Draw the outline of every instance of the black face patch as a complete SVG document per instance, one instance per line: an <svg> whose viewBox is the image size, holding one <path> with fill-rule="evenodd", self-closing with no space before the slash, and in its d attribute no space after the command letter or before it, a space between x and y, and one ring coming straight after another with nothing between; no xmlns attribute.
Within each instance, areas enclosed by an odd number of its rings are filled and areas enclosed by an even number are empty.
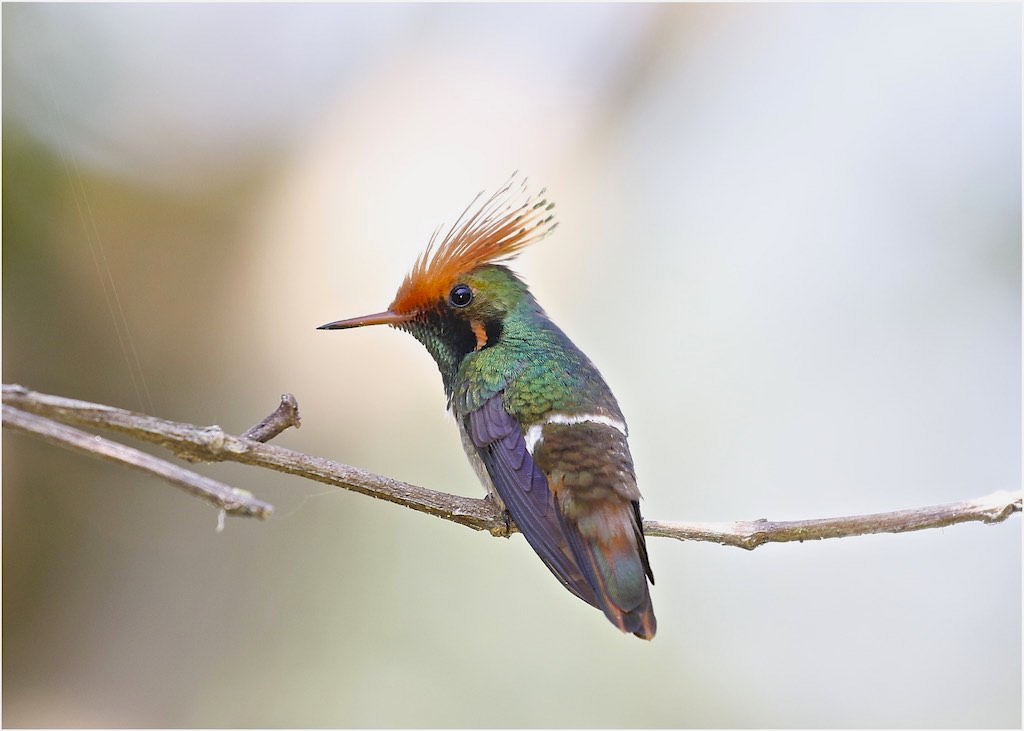
<svg viewBox="0 0 1024 731"><path fill-rule="evenodd" d="M433 324L439 336L446 344L456 364L460 363L466 355L495 345L500 338L503 328L501 321L496 319L485 321L467 319L445 311L440 311L433 317Z"/></svg>
<svg viewBox="0 0 1024 731"><path fill-rule="evenodd" d="M467 320L458 316L445 315L442 320L441 331L442 337L448 340L458 362L462 360L465 356L477 349L477 337L473 330L471 323Z"/></svg>
<svg viewBox="0 0 1024 731"><path fill-rule="evenodd" d="M446 308L438 308L414 320L399 326L417 338L428 350L436 362L441 373L446 392L450 398L457 370L465 357L474 352L491 346L497 343L502 331L501 321L474 321L458 315Z"/></svg>
<svg viewBox="0 0 1024 731"><path fill-rule="evenodd" d="M487 338L486 343L484 347L489 347L497 343L500 338L503 331L503 324L501 320L496 319L488 321L485 321L484 326Z"/></svg>

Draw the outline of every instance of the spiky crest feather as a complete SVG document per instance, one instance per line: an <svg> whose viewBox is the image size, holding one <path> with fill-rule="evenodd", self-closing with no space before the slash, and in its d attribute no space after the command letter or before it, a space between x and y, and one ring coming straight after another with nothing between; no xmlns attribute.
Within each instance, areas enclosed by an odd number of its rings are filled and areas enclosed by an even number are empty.
<svg viewBox="0 0 1024 731"><path fill-rule="evenodd" d="M391 312L408 314L431 308L445 299L458 278L485 264L506 261L515 257L523 248L547 236L557 225L551 212L555 204L542 197L547 189L541 189L537 195L527 195L525 202L514 208L512 204L515 173L506 184L496 192L474 213L469 214L484 192L479 193L463 212L435 250L435 245L439 229L432 236L427 247L401 285L390 307ZM525 178L519 187L518 194L525 194L527 182Z"/></svg>

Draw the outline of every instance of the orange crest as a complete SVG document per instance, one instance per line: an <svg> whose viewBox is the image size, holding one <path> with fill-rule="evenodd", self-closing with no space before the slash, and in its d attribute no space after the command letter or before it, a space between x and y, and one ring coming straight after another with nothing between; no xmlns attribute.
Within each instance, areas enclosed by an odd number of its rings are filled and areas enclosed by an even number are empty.
<svg viewBox="0 0 1024 731"><path fill-rule="evenodd" d="M470 211L483 194L478 194L458 219L435 251L437 230L409 274L405 278L390 307L391 312L406 314L432 307L445 299L458 278L484 264L505 261L514 257L525 247L543 238L556 227L551 211L555 204L544 198L545 188L535 196L526 194L526 180L513 192L514 173L507 183L495 193L471 216ZM518 194L526 195L525 202L513 207L512 199Z"/></svg>

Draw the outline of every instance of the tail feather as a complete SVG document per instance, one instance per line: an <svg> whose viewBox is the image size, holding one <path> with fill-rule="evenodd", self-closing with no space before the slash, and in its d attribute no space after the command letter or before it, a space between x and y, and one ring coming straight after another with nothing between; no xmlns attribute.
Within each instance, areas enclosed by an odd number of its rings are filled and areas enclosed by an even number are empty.
<svg viewBox="0 0 1024 731"><path fill-rule="evenodd" d="M560 516L571 551L585 578L594 590L598 606L610 621L625 632L629 632L643 639L652 639L656 632L656 622L648 587L648 577L653 581L642 532L634 522L635 508L624 510L625 506L605 503L599 511L578 522Z"/></svg>

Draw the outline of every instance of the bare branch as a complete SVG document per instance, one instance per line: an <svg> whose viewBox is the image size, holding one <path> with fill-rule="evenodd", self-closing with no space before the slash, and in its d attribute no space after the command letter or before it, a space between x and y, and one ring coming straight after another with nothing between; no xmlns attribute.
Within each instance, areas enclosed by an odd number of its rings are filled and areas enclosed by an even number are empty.
<svg viewBox="0 0 1024 731"><path fill-rule="evenodd" d="M159 445L190 461L233 461L287 473L368 495L498 536L506 536L517 530L490 499L473 499L427 489L338 463L247 438L231 436L217 426L204 427L173 422L116 408L37 393L15 385L3 385L4 425L8 425L7 413L10 406L71 424L114 431ZM996 524L1021 511L1022 495L1018 492L998 493L972 501L878 514L785 522L761 520L730 523L685 523L644 520L644 531L647 536L720 543L750 550L765 543L814 540L880 533L896 533L942 527L970 521ZM245 434L268 439L289 426L298 426L297 406L286 394L278 411Z"/></svg>
<svg viewBox="0 0 1024 731"><path fill-rule="evenodd" d="M184 459L195 462L231 461L265 468L302 477L385 500L480 530L487 530L496 535L509 535L509 529L502 515L490 500L467 498L431 490L381 476L347 465L227 434L218 426L205 427L170 421L109 406L33 392L20 386L3 384L3 408L14 407L74 425L109 430L159 445Z"/></svg>
<svg viewBox="0 0 1024 731"><path fill-rule="evenodd" d="M688 540L709 541L751 550L765 543L799 542L882 533L898 533L950 526L959 523L976 521L991 524L1005 521L1011 514L1022 511L1022 493L999 492L976 500L892 512L834 518L792 521L776 521L760 520L729 523L681 523L644 520L645 535Z"/></svg>
<svg viewBox="0 0 1024 731"><path fill-rule="evenodd" d="M138 450L51 420L5 405L2 420L4 426L35 435L53 444L93 457L125 465L160 477L232 515L267 519L274 509L268 504L255 499L243 491L231 487Z"/></svg>

